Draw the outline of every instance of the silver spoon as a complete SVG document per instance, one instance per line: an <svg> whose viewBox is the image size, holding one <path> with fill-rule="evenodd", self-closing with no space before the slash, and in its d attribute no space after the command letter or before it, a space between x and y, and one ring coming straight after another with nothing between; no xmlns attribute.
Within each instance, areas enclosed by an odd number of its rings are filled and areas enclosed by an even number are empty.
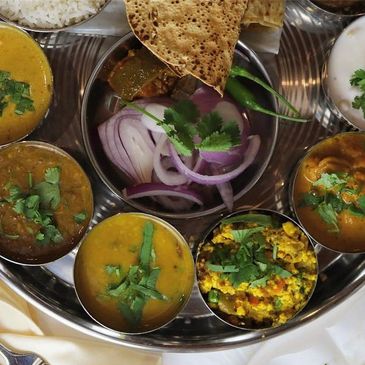
<svg viewBox="0 0 365 365"><path fill-rule="evenodd" d="M38 355L34 353L18 353L10 350L0 343L0 353L7 361L7 365L49 365L47 362Z"/></svg>

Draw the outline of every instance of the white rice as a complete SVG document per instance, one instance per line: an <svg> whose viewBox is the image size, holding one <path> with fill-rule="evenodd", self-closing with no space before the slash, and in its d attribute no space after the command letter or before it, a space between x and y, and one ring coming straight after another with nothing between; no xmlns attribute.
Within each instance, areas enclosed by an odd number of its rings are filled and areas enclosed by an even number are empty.
<svg viewBox="0 0 365 365"><path fill-rule="evenodd" d="M75 24L97 13L100 8L105 4L106 0L0 0L0 14L12 21L31 28L56 29Z"/></svg>

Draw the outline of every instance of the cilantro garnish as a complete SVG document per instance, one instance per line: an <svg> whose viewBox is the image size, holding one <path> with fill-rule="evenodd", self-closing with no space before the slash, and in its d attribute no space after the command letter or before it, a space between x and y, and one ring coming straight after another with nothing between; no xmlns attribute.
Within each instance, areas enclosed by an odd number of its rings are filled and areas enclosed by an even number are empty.
<svg viewBox="0 0 365 365"><path fill-rule="evenodd" d="M170 141L174 146L178 153L185 156L190 156L195 148L196 149L207 151L226 151L235 146L240 145L240 132L236 121L228 121L226 124L217 112L211 112L201 116L195 104L190 100L182 100L173 105L165 110L163 120L161 120L136 104L132 102L124 101L122 103L127 106L137 110L153 119L156 123L164 129Z"/></svg>
<svg viewBox="0 0 365 365"><path fill-rule="evenodd" d="M79 213L74 215L73 217L76 223L80 224L84 222L87 217L87 215L85 211L83 211Z"/></svg>
<svg viewBox="0 0 365 365"><path fill-rule="evenodd" d="M29 84L22 82L17 81L12 79L10 72L0 70L0 117L2 116L3 112L7 106L11 103L15 104L15 114L21 115L28 111L34 111L33 101L30 97L30 88Z"/></svg>
<svg viewBox="0 0 365 365"><path fill-rule="evenodd" d="M337 218L338 214L346 210L356 217L365 217L365 195L358 196L361 189L350 175L343 173L322 173L319 179L313 182L312 185L311 190L303 195L300 205L302 207L308 206L313 208L318 213L321 218L328 226L328 232L339 233L338 219ZM354 199L353 203L346 202L343 198L343 194L350 194Z"/></svg>
<svg viewBox="0 0 365 365"><path fill-rule="evenodd" d="M152 266L153 262L153 237L154 227L151 222L146 222L143 231L143 240L139 257L139 264L130 266L126 275L116 283L110 284L106 291L106 296L116 298L118 302L118 308L128 323L133 326L137 326L142 318L143 308L149 299L158 300L166 300L167 298L156 289L156 283L160 272L160 268ZM106 265L105 268L106 273L111 276L113 275L120 279L121 273L121 269L120 265Z"/></svg>
<svg viewBox="0 0 365 365"><path fill-rule="evenodd" d="M258 226L248 228L236 230L232 230L233 238L237 245L233 251L224 245L217 245L206 263L207 269L214 272L218 272L231 282L234 287L238 287L241 283L246 282L252 287L259 287L266 286L267 281L271 279L274 274L282 278L286 278L292 275L291 273L280 266L277 262L277 245L273 247L272 259L266 254L267 248L267 242L263 233L265 226ZM262 219L263 224L269 223ZM260 217L265 215L256 214Z"/></svg>
<svg viewBox="0 0 365 365"><path fill-rule="evenodd" d="M365 70L363 69L359 69L355 71L351 77L350 81L350 85L358 87L361 91L363 93L359 96L356 96L352 104L352 107L356 109L362 109L365 119Z"/></svg>
<svg viewBox="0 0 365 365"><path fill-rule="evenodd" d="M53 213L60 203L60 190L59 183L61 171L59 167L53 167L46 169L44 175L44 180L37 184L33 185L33 178L31 173L28 173L28 182L29 192L23 192L18 185L7 184L6 187L10 195L4 199L10 204L15 212L25 216L28 220L32 221L40 226L40 230L34 233L29 230L30 234L35 234L35 238L39 244L45 245L51 242L55 243L59 243L63 241L63 237L61 233L58 229L53 219Z"/></svg>

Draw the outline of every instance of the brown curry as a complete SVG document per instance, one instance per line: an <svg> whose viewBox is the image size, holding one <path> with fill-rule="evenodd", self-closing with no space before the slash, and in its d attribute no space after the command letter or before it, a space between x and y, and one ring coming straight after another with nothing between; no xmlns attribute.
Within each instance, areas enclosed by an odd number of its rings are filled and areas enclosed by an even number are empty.
<svg viewBox="0 0 365 365"><path fill-rule="evenodd" d="M90 184L88 178L75 160L61 150L47 144L38 142L21 142L0 150L0 254L4 257L16 262L28 264L39 264L55 260L68 252L79 242L87 227L93 211L93 198Z"/></svg>
<svg viewBox="0 0 365 365"><path fill-rule="evenodd" d="M300 164L294 183L293 192L294 204L297 216L301 223L316 241L334 250L342 252L361 252L365 250L365 133L350 132L352 133L343 133L327 139L314 146Z"/></svg>

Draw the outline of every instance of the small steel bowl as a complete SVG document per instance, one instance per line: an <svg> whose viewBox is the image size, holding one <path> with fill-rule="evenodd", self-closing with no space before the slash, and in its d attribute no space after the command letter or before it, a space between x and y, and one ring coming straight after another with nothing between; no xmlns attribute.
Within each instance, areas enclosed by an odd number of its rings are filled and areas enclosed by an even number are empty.
<svg viewBox="0 0 365 365"><path fill-rule="evenodd" d="M87 154L92 164L100 178L114 194L137 210L164 217L177 218L191 218L214 213L226 209L217 190L203 209L195 206L184 211L172 211L164 208L150 198L128 199L121 192L130 182L116 166L110 162L104 151L96 128L119 110L119 98L107 82L108 73L112 70L116 63L126 57L130 49L140 48L141 44L131 32L117 42L102 56L90 77L83 96L81 115L81 126L83 139ZM234 201L239 200L257 183L268 165L273 153L276 142L278 130L278 122L277 118L254 112L247 111L251 125L251 134L258 134L261 138L261 144L260 149L253 164L247 168L244 172L232 181ZM242 43L238 42L235 53L234 63L244 66L253 73L270 82L269 77L263 65L254 52L249 49ZM270 109L276 109L276 100L262 88L253 83L249 83L249 87L256 97L259 103Z"/></svg>
<svg viewBox="0 0 365 365"><path fill-rule="evenodd" d="M365 16L355 20L342 31L337 38L331 45L327 55L327 59L322 70L322 87L327 100L328 105L333 113L339 118L343 119L351 126L360 130L365 130L365 120L363 116L362 110L356 110L351 106L355 96L362 94L359 87L356 92L354 87L350 85L350 78L353 73L362 67L361 57L355 62L344 56L351 52L353 48L357 44L355 34L361 34L363 39L365 36ZM337 71L342 69L342 73Z"/></svg>
<svg viewBox="0 0 365 365"><path fill-rule="evenodd" d="M332 20L343 21L350 20L354 18L365 14L365 4L359 1L357 5L350 6L346 7L347 6L337 9L334 7L329 6L325 4L321 4L321 0L299 0L305 7L308 12L315 16L321 17L324 20ZM339 1L332 1L333 5L334 4Z"/></svg>
<svg viewBox="0 0 365 365"><path fill-rule="evenodd" d="M194 282L194 260L187 242L177 229L167 222L154 216L142 213L119 213L108 218L96 225L83 239L76 255L73 273L75 289L78 299L84 309L93 320L105 328L124 334L142 334L155 331L173 321L184 308L190 297ZM174 307L159 309L160 319L156 313L148 319L149 323L143 323L143 314L140 323L129 325L118 308L117 297L113 303L112 298L106 296L106 289L112 285L117 285L130 268L138 263L139 250L136 246L133 250L124 248L125 243L120 241L120 237L124 234L123 230L124 220L129 218L149 221L171 234L169 243L159 232L159 241L164 245L156 246L157 238L153 238L153 251L156 258L156 265L160 266L161 271L157 280L157 285L159 285L160 276L164 275L161 285L176 286L173 293L164 292L160 293L167 295L167 300L174 297ZM102 251L98 245L100 241L94 237L107 225L110 236L109 243L107 236L102 243ZM121 276L116 277L106 273L106 266L116 266L116 262L122 273ZM157 263L162 252L169 252L168 264ZM178 289L171 278L176 278L176 273L181 277ZM175 261L174 254L179 256L183 261L183 268ZM111 229L112 224L118 227L118 233L114 235ZM131 242L135 245L140 244L141 240L134 237ZM90 257L93 251L99 252L96 258ZM150 299L155 308L159 300ZM133 257L127 257L128 263L125 263L125 259L128 255ZM153 235L158 234L155 227ZM93 277L90 281L89 279L90 272ZM128 227L128 232L134 228ZM151 305L147 311L151 312ZM111 277L112 283L108 281ZM111 247L107 247L110 242ZM146 313L144 308L142 313ZM131 260L135 263L130 264Z"/></svg>
<svg viewBox="0 0 365 365"><path fill-rule="evenodd" d="M243 330L261 331L284 326L302 311L309 301L315 289L318 277L318 260L316 252L312 242L310 238L296 221L284 214L279 212L267 209L247 209L235 212L222 218L211 227L197 248L196 265L196 276L200 294L207 308L219 319L228 325ZM312 250L315 260L315 266L313 275L317 276L316 277L309 292L305 296L303 301L300 306L284 323L273 325L269 318L265 317L259 322L247 316L230 315L224 312L216 305L209 305L208 294L203 292L202 287L204 284L204 276L208 270L205 265L206 259L204 249L205 245L209 243L213 237L217 229L225 219L247 214L258 214L272 217L277 223L281 224L285 222L291 222L298 228L308 240L308 246L307 250ZM221 281L225 279L220 276L212 281L219 280L219 285L223 285ZM227 309L229 304L223 302L223 304ZM218 290L221 296L223 291ZM250 295L247 299L250 304ZM245 297L241 296L242 303ZM228 290L228 284L224 287ZM261 302L255 304L259 306Z"/></svg>
<svg viewBox="0 0 365 365"><path fill-rule="evenodd" d="M362 238L359 242L350 244L348 237L341 237L341 234L326 232L321 232L316 229L318 227L328 227L318 214L315 209L309 210L309 207L303 207L301 203L302 196L308 189L299 188L300 181L312 182L307 176L304 177L301 170L303 169L308 159L313 155L319 156L319 158L332 158L331 151L339 151L344 148L337 143L338 139L345 138L359 138L359 145L365 146L365 132L343 132L322 140L307 150L303 158L299 160L292 176L289 191L289 200L291 208L300 224L314 242L319 244L332 251L343 253L361 253L365 252L365 231L363 230ZM344 172L329 168L324 170L324 172ZM334 144L330 151L329 146L330 143ZM348 148L352 148L355 146L348 144ZM363 158L365 158L365 149L364 147Z"/></svg>
<svg viewBox="0 0 365 365"><path fill-rule="evenodd" d="M53 74L52 69L46 56L43 50L37 42L25 31L15 26L0 22L0 33L2 29L12 29L16 33L20 35L25 37L39 53L40 57L42 57L46 68L43 75L45 80L49 75L49 84L46 85L49 91L49 99L44 106L44 112L40 116L38 122L30 129L24 134L16 137L1 144L0 142L0 146L5 146L12 143L17 142L22 140L28 136L41 125L42 122L47 115L52 102L53 94ZM2 71L8 71L6 68ZM25 68L27 64L25 61L25 67ZM17 80L20 81L26 81L24 80ZM15 119L14 123L17 121ZM1 122L1 115L0 120Z"/></svg>
<svg viewBox="0 0 365 365"><path fill-rule="evenodd" d="M0 164L2 167L5 157L4 155L10 151L14 154L19 153L15 150L19 147L33 148L45 151L55 156L58 156L71 162L79 171L83 175L90 201L90 216L88 221L83 222L82 228L75 237L74 242L62 242L58 244L48 244L46 253L41 249L33 255L30 255L28 251L23 252L16 250L6 248L11 240L4 241L4 244L1 243L2 237L4 235L3 228L3 224L1 224L0 242L0 257L13 263L29 266L35 266L50 263L66 255L77 246L85 233L91 221L93 215L94 207L92 188L87 175L77 161L69 154L60 148L45 142L35 141L25 141L16 143L0 149ZM10 181L0 181L1 189L4 190L4 186ZM3 219L2 213L0 213L0 223ZM63 186L61 184L61 200ZM38 160L37 164L40 164L42 160ZM35 244L28 243L29 247ZM49 154L46 158L46 162L48 161ZM19 160L23 157L19 156ZM14 169L18 167L15 165ZM76 200L78 197L76 193ZM25 181L27 178L25 175Z"/></svg>
<svg viewBox="0 0 365 365"><path fill-rule="evenodd" d="M110 2L112 0L106 0L104 4L98 9L96 13L86 18L84 18L80 20L75 23L62 27L48 28L35 27L24 25L20 22L13 20L12 20L4 14L0 13L0 19L8 23L28 31L44 33L51 32L56 32L69 30L71 28L81 25L97 16Z"/></svg>

